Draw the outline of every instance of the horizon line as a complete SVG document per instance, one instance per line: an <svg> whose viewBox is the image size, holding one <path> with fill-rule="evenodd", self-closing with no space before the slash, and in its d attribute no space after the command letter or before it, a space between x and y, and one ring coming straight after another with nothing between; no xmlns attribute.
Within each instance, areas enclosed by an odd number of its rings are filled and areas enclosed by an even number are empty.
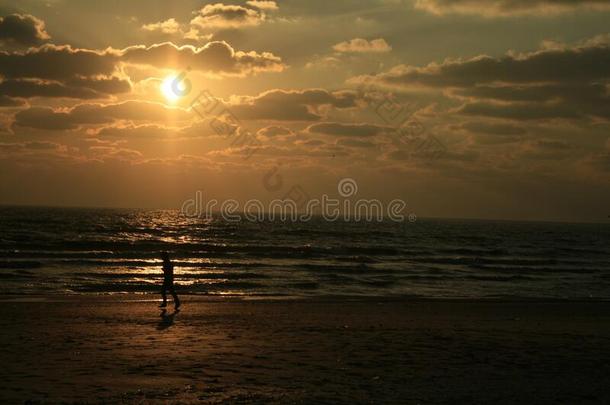
<svg viewBox="0 0 610 405"><path fill-rule="evenodd" d="M417 221L422 220L455 220L502 222L550 223L575 224L610 224L610 216L599 220L589 219L534 219L512 218L496 218L474 217L464 217L458 216L454 217L436 216L421 216L417 215ZM180 208L174 207L129 207L107 206L71 205L24 204L6 203L0 203L0 208L35 208L58 209L79 209L84 210L88 209L109 210L131 210L164 211L180 211ZM215 210L212 214L219 214L221 211ZM242 211L234 213L239 215L245 213ZM320 217L320 214L314 214L314 217Z"/></svg>

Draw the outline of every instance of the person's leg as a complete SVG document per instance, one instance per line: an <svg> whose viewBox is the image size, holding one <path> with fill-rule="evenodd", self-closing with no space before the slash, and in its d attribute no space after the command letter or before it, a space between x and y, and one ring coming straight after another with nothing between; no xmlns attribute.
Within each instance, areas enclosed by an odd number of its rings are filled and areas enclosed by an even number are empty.
<svg viewBox="0 0 610 405"><path fill-rule="evenodd" d="M162 300L163 300L161 305L159 306L163 307L167 305L167 301L166 290L167 287L165 283L164 283L161 289Z"/></svg>
<svg viewBox="0 0 610 405"><path fill-rule="evenodd" d="M175 307L177 308L181 305L180 302L180 301L175 291L173 284L170 287L170 292L173 298Z"/></svg>

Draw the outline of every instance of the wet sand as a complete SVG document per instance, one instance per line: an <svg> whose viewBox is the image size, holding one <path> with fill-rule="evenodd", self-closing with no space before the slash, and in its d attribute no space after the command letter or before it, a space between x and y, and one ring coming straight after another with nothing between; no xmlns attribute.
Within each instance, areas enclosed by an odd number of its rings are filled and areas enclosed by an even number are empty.
<svg viewBox="0 0 610 405"><path fill-rule="evenodd" d="M134 296L93 297L79 296L26 302L5 297L1 302L0 331L0 403L42 402L133 403L350 403L608 403L610 399L610 302L496 302L317 299L313 301L243 301L226 298L185 297L183 310L174 315L171 306L163 316L156 303Z"/></svg>

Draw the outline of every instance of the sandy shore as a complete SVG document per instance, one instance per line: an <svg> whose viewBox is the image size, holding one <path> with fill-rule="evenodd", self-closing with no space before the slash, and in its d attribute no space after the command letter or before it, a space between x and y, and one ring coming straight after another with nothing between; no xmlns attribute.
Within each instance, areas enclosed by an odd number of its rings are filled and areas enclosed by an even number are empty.
<svg viewBox="0 0 610 405"><path fill-rule="evenodd" d="M183 311L173 315L171 307L163 318L154 301L142 301L140 296L114 297L60 297L32 302L14 301L6 297L0 306L0 357L0 403L44 402L177 403L204 401L214 403L339 403L608 403L610 399L610 303L573 303L463 302L374 300L248 301L186 297Z"/></svg>

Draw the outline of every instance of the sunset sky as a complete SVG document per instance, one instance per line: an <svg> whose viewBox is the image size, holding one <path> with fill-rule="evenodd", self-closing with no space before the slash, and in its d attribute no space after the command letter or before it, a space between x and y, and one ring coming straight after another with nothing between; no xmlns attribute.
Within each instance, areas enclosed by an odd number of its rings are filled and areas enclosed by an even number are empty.
<svg viewBox="0 0 610 405"><path fill-rule="evenodd" d="M401 197L418 216L591 221L607 221L610 210L610 1L594 0L342 0L210 2L185 0L79 1L74 0L0 1L0 203L63 206L178 208L200 189L208 198L269 201L295 192L313 198L336 193L338 180L348 177L358 182L358 197L390 200ZM172 91L173 77L183 74L179 89L183 96Z"/></svg>

